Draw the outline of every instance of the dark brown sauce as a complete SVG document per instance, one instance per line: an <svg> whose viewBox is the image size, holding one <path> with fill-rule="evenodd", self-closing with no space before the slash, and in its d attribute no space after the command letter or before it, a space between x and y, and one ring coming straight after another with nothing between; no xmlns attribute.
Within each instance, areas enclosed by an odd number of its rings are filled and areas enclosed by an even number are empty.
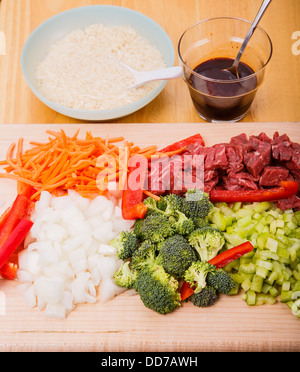
<svg viewBox="0 0 300 372"><path fill-rule="evenodd" d="M194 71L205 78L192 74L189 82L191 96L196 109L200 115L207 120L216 121L233 121L244 116L250 107L256 93L257 81L253 69L241 61L238 66L239 78L249 78L241 81L232 73L224 70L232 66L234 60L230 58L215 58L204 62L195 67ZM226 81L224 82L217 82L208 80L204 78Z"/></svg>

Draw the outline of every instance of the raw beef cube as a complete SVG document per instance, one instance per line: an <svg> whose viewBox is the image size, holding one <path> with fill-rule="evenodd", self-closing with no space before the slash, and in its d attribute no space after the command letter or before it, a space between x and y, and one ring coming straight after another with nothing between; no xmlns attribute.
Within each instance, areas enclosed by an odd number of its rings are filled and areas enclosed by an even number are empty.
<svg viewBox="0 0 300 372"><path fill-rule="evenodd" d="M252 151L246 152L244 155L244 162L249 172L255 177L259 176L260 172L262 171L264 167L270 164L271 160L271 146L268 142L264 142L254 138L250 138L249 142L251 145Z"/></svg>
<svg viewBox="0 0 300 372"><path fill-rule="evenodd" d="M281 181L287 180L289 175L289 171L287 168L280 166L266 166L263 170L260 177L259 181L259 185L268 187L269 186L280 186Z"/></svg>

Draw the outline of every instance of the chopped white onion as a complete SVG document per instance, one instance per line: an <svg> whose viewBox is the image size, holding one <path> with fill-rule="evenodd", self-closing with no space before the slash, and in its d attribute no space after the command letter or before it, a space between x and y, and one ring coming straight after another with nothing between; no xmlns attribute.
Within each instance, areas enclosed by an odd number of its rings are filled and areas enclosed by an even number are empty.
<svg viewBox="0 0 300 372"><path fill-rule="evenodd" d="M27 304L31 307L37 306L40 310L45 310L46 317L63 318L80 303L94 303L98 300L103 303L113 298L125 290L114 283L113 275L123 262L118 258L116 249L108 243L122 231L130 229L133 225L134 221L123 220L120 207L113 201L109 200L103 196L99 196L92 200L84 198L71 189L67 196L54 197L48 191L43 191L31 216L34 223L25 248L19 255L18 281L22 284L18 285Z"/></svg>

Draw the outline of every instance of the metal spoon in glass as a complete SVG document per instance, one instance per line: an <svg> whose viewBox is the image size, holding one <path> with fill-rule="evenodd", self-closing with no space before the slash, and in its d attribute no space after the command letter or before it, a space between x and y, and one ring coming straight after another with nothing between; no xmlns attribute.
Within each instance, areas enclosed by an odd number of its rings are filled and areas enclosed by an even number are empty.
<svg viewBox="0 0 300 372"><path fill-rule="evenodd" d="M126 68L131 72L135 79L135 83L127 88L130 89L138 87L146 83L147 82L158 80L165 80L174 79L180 77L182 74L182 70L181 66L175 66L158 70L146 71L137 71L133 69L129 66L122 62L119 62L122 66Z"/></svg>
<svg viewBox="0 0 300 372"><path fill-rule="evenodd" d="M238 69L238 65L240 61L240 59L246 47L256 28L264 13L271 2L271 0L264 0L252 24L241 47L237 56L233 64L230 68L226 69L224 69L228 71L234 75L238 78L239 78Z"/></svg>

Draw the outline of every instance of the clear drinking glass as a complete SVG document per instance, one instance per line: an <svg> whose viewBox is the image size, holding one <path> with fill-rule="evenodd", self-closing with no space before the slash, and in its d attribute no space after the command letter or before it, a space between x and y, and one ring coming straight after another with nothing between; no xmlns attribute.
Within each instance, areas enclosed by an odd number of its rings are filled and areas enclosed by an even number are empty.
<svg viewBox="0 0 300 372"><path fill-rule="evenodd" d="M267 33L262 28L257 27L244 52L241 59L240 68L244 64L251 69L248 75L238 79L228 80L208 77L194 71L200 65L205 62L217 59L227 59L228 64L226 68L230 67L236 57L250 27L252 22L238 18L228 17L221 17L203 20L189 27L182 35L178 44L178 50L179 62L183 69L183 78L187 85L195 108L200 117L209 122L237 122L246 116L258 89L264 81L266 69L272 55L272 43Z"/></svg>

